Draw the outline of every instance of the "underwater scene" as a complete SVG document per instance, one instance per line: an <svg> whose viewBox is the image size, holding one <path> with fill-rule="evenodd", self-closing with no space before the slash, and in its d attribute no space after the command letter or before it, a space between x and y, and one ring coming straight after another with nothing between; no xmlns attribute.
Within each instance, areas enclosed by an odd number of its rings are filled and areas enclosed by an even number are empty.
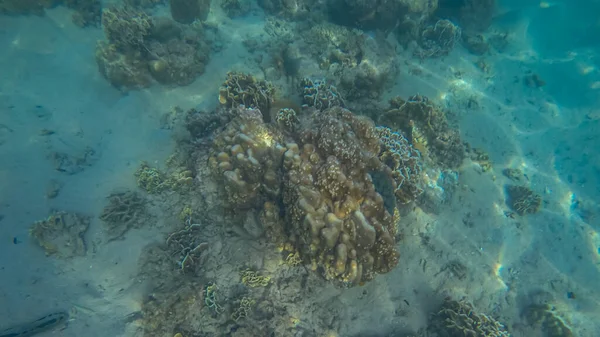
<svg viewBox="0 0 600 337"><path fill-rule="evenodd" d="M253 337L600 337L600 0L0 0L0 337Z"/></svg>

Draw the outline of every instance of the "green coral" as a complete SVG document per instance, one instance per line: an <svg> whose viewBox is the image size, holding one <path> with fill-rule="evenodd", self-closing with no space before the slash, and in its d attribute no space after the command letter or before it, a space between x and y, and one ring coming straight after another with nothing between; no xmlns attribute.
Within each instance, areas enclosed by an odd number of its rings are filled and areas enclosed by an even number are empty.
<svg viewBox="0 0 600 337"><path fill-rule="evenodd" d="M222 313L223 309L218 300L217 286L213 283L209 283L205 288L204 295L204 302L207 307L214 313L218 315Z"/></svg>
<svg viewBox="0 0 600 337"><path fill-rule="evenodd" d="M241 278L241 282L246 285L253 288L260 287L266 287L270 282L271 278L268 276L261 275L257 272L249 269L245 269L240 274Z"/></svg>
<svg viewBox="0 0 600 337"><path fill-rule="evenodd" d="M233 321L237 322L245 318L249 317L256 302L254 299L247 297L243 297L238 301L236 309L232 312L231 317Z"/></svg>

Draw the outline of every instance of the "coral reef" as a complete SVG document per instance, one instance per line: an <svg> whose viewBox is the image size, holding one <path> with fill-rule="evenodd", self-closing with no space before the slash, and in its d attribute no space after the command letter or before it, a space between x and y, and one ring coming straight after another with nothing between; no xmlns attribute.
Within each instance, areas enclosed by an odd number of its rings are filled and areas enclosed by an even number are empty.
<svg viewBox="0 0 600 337"><path fill-rule="evenodd" d="M98 26L100 23L102 4L101 0L4 0L0 2L0 14L17 15L45 15L45 9L62 4L69 8L74 10L72 17L72 21L77 25L81 27L92 26Z"/></svg>
<svg viewBox="0 0 600 337"><path fill-rule="evenodd" d="M378 155L380 160L392 169L392 176L397 184L394 191L395 196L400 203L407 203L415 200L420 196L423 191L422 182L419 178L422 173L420 154L415 148L413 148L406 138L399 133L385 127L378 127L377 131L381 140L381 153Z"/></svg>
<svg viewBox="0 0 600 337"><path fill-rule="evenodd" d="M227 196L228 203L238 208L252 208L261 206L264 202L280 194L280 164L285 148L281 144L281 136L271 127L263 122L263 116L259 109L250 109L239 107L237 111L237 115L213 141L213 153L210 158L209 165L222 183Z"/></svg>
<svg viewBox="0 0 600 337"><path fill-rule="evenodd" d="M103 12L102 22L107 41L100 41L96 49L96 60L101 74L114 86L124 91L151 86L153 79L163 84L172 85L187 85L193 82L195 78L204 72L205 65L208 61L209 49L204 37L204 33L201 25L185 26L163 17L151 18L140 10L127 6L107 8Z"/></svg>
<svg viewBox="0 0 600 337"><path fill-rule="evenodd" d="M220 5L223 10L227 15L228 17L232 18L244 16L250 12L251 8L251 2L248 0L220 0Z"/></svg>
<svg viewBox="0 0 600 337"><path fill-rule="evenodd" d="M309 263L314 270L319 270L324 277L346 286L353 286L371 280L375 274L389 272L398 262L398 254L395 248L395 228L392 214L397 198L402 202L409 202L418 196L421 178L419 154L406 141L394 134L376 128L369 118L356 116L346 109L336 107L306 115L294 130L288 130L285 136L263 121L259 110L240 107L237 115L214 140L213 149L209 162L218 179L222 182L228 203L236 209L261 208L260 218L268 235L279 243L290 242L299 255L296 259ZM380 185L392 186L396 193L383 193L388 201L377 190Z"/></svg>
<svg viewBox="0 0 600 337"><path fill-rule="evenodd" d="M423 96L415 95L406 100L396 97L390 100L390 109L379 116L377 122L394 130L400 130L407 135L410 142L416 149L420 151L422 156L430 158L439 165L449 168L456 168L460 166L466 156L465 149L458 132L450 127L445 114L440 108L436 106Z"/></svg>
<svg viewBox="0 0 600 337"><path fill-rule="evenodd" d="M303 104L308 107L313 107L320 111L337 106L344 107L344 100L337 90L336 87L327 83L323 80L312 80L308 78L304 78L300 83L302 90L301 95Z"/></svg>
<svg viewBox="0 0 600 337"><path fill-rule="evenodd" d="M428 329L435 332L438 336L443 337L468 336L477 337L510 337L504 326L493 318L481 313L477 313L471 304L463 300L458 301L450 298L446 298L438 312L432 315Z"/></svg>
<svg viewBox="0 0 600 337"><path fill-rule="evenodd" d="M421 34L420 38L418 41L420 49L415 51L415 55L421 58L439 57L448 55L454 48L456 44L461 38L461 29L448 20L439 20L434 24L426 27Z"/></svg>
<svg viewBox="0 0 600 337"><path fill-rule="evenodd" d="M240 105L251 108L257 108L263 113L266 122L270 121L270 116L266 113L270 111L271 104L274 102L275 88L270 82L259 79L249 74L234 72L229 72L225 81L219 89L219 101L221 104L231 108L236 108Z"/></svg>
<svg viewBox="0 0 600 337"><path fill-rule="evenodd" d="M258 0L258 4L266 13L289 19L304 19L313 16L317 13L322 12L321 10L323 5L323 1L313 0Z"/></svg>
<svg viewBox="0 0 600 337"><path fill-rule="evenodd" d="M90 218L78 214L63 212L52 213L47 219L35 222L28 231L30 235L45 251L46 255L50 255L62 258L68 258L85 255L87 250L84 236L88 229L90 224Z"/></svg>
<svg viewBox="0 0 600 337"><path fill-rule="evenodd" d="M532 190L525 186L511 185L506 185L507 201L507 205L514 211L518 214L522 216L528 214L532 214L536 213L540 210L541 206L542 200L541 196L533 192Z"/></svg>
<svg viewBox="0 0 600 337"><path fill-rule="evenodd" d="M142 163L135 173L137 184L143 190L150 194L158 194L166 190L184 191L193 184L193 176L192 172L184 167L176 168L175 170L168 173L163 172L154 167L150 167L147 163Z"/></svg>
<svg viewBox="0 0 600 337"><path fill-rule="evenodd" d="M105 224L108 237L112 240L120 238L132 228L138 228L145 224L146 220L146 200L135 191L112 193L108 198L108 203L103 210L99 217Z"/></svg>
<svg viewBox="0 0 600 337"><path fill-rule="evenodd" d="M202 229L200 225L191 223L186 225L183 229L171 233L167 238L166 242L168 249L172 252L171 256L176 256L176 262L180 270L184 273L196 274L202 265L203 252L209 248L209 243L200 238L199 233Z"/></svg>
<svg viewBox="0 0 600 337"><path fill-rule="evenodd" d="M438 10L435 14L439 17L445 18L457 21L460 25L462 29L470 33L482 32L490 26L496 9L496 0L463 0L459 1L451 0L439 0Z"/></svg>
<svg viewBox="0 0 600 337"><path fill-rule="evenodd" d="M437 7L437 0L425 1L403 0L383 0L379 1L359 0L333 0L328 2L328 8L330 16L334 22L343 25L369 30L377 29L389 32L399 26L406 26L410 24L418 25L429 16Z"/></svg>
<svg viewBox="0 0 600 337"><path fill-rule="evenodd" d="M188 24L192 23L197 20L202 21L206 19L210 10L210 0L169 0L169 5L172 18L179 23Z"/></svg>
<svg viewBox="0 0 600 337"><path fill-rule="evenodd" d="M541 304L539 305L531 305L526 308L524 313L527 320L530 324L537 327L541 327L547 337L570 337L575 336L568 324L560 316L552 305L546 304Z"/></svg>
<svg viewBox="0 0 600 337"><path fill-rule="evenodd" d="M379 97L397 72L397 67L395 56L396 52L392 45L381 34L373 38L361 31L327 23L323 23L312 26L308 31L302 33L303 50L307 50L325 73L324 77L331 80L345 100L359 100Z"/></svg>

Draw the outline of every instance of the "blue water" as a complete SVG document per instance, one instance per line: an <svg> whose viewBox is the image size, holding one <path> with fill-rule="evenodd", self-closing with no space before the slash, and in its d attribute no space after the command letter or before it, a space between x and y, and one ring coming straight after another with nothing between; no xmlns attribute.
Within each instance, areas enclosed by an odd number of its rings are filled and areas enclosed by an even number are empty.
<svg viewBox="0 0 600 337"><path fill-rule="evenodd" d="M156 20L142 42L121 52L119 60L136 60L138 73L124 71L128 81L141 73L149 79L142 85L123 86L123 77L106 75L98 63L98 42L108 40L99 9L123 8L120 0L63 2L0 0L0 336L454 336L439 314L446 297L471 303L474 311L498 321L506 331L491 336L600 336L600 153L600 2L596 0L551 1L501 0L474 16L468 16L469 4L487 4L495 1L440 1L437 12L430 6L437 1L281 0L211 0L209 11L189 22L174 23L168 1L125 1L143 15L125 21ZM448 135L432 135L424 145L413 139L417 131L428 135L427 123L407 134L408 125L393 125L420 151L422 192L405 205L397 202L389 173L372 171L375 192L383 197L387 211L396 207L400 216L394 247L399 253L398 265L363 282L348 281L349 262L344 272L329 278L337 251L314 244L315 255L306 254L307 225L290 234L291 216L286 211L287 195L279 191L266 193L263 184L245 205L228 205L226 181L211 169L210 156L217 157L220 135L236 110L228 110L220 91L229 71L246 73L271 82L278 93L262 114L279 133L261 134L263 144L308 142L306 134L296 138L274 120L280 106L296 110L302 121L309 119L314 110L301 110L300 79L309 78L333 85L348 110L384 124L390 98L423 95L444 114L461 141L486 153L489 162L464 151L462 164L450 167L431 150ZM113 237L103 215L112 195L129 190L144 200L122 235ZM506 185L524 186L542 199L537 213L519 215L511 205ZM178 181L155 193L138 182L142 163ZM87 227L53 230L50 216L60 211L87 219ZM452 41L426 40L440 19L458 31ZM482 35L489 48L481 55L472 54L459 36ZM241 276L248 269L269 280L255 288ZM277 206L278 223L265 220L265 200ZM45 219L46 241L59 246L47 246L31 231ZM205 132L192 131L193 118L221 116L203 125ZM191 67L160 74L165 59ZM191 2L185 13L208 9L208 1ZM283 228L283 238L273 239L266 224ZM283 191L287 168L282 163L276 173ZM342 138L361 137L344 119L347 132ZM409 4L415 7L405 23L398 19ZM320 128L317 122L298 122L297 128ZM506 169L519 170L519 180L511 180ZM345 229L359 222L346 213ZM82 28L79 15L94 13ZM343 218L331 203L323 209ZM126 28L120 27L116 36L127 39ZM303 260L297 264L290 262L294 252ZM342 168L349 177L352 169L346 161ZM357 197L357 205L369 199L367 194ZM507 45L493 44L502 35ZM190 80L169 81L169 76Z"/></svg>

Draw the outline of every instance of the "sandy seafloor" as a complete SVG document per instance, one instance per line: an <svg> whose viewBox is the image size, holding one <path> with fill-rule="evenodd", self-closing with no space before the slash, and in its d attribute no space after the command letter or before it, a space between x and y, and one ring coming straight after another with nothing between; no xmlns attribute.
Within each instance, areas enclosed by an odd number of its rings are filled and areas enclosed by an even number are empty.
<svg viewBox="0 0 600 337"><path fill-rule="evenodd" d="M416 62L409 52L398 51L401 74L386 96L421 94L454 108L463 139L489 153L494 166L490 172L483 172L478 165L467 160L459 172L459 184L450 201L437 215L429 214L417 209L406 217L405 239L399 244L401 259L397 268L362 287L344 290L328 286L317 294L345 309L336 311L340 336L386 336L420 329L426 324L428 315L444 295L465 296L479 309L508 324L514 336L542 336L539 331L527 327L519 310L538 293L548 296L579 337L600 336L600 224L597 201L600 196L600 129L600 94L593 83L600 80L597 58L587 46L568 46L544 49L535 43L536 33L525 21L516 27L507 51L488 57L492 74L481 73L473 64L477 58L458 46L449 57ZM126 316L139 310L142 293L137 277L139 256L144 245L163 239L171 220L158 218L158 225L129 232L124 240L105 242L98 217L111 191L135 187L134 172L142 160L159 166L173 150L174 142L169 130L160 129L160 117L174 106L211 108L217 105L217 90L228 70L258 71L236 31L261 33L263 17L258 13L231 22L215 10L210 18L228 38L218 55L213 55L205 73L189 86L172 89L157 86L123 95L101 77L94 61L94 46L102 36L101 29L79 29L71 23L67 9L50 9L45 17L0 17L0 252L0 327L7 327L58 310L70 310L71 316L67 329L45 332L38 336L140 336L138 322L126 320ZM95 216L87 234L88 256L64 261L47 257L27 235L32 222L45 218L53 208ZM503 187L508 181L500 172L505 168L521 168L530 180L531 188L544 196L542 212L514 219L503 215L507 209ZM47 156L54 151L80 154L89 145L97 151L90 165L72 176L55 171ZM528 71L537 72L548 84L540 89L527 88L518 78ZM450 261L459 261L468 268L462 280L442 268ZM46 188L52 179L64 185L56 199L46 199ZM476 96L480 106L469 110L463 106L465 98ZM57 131L50 137L38 134L44 128ZM419 76L408 70L423 67ZM423 235L431 238L427 244L420 239Z"/></svg>

